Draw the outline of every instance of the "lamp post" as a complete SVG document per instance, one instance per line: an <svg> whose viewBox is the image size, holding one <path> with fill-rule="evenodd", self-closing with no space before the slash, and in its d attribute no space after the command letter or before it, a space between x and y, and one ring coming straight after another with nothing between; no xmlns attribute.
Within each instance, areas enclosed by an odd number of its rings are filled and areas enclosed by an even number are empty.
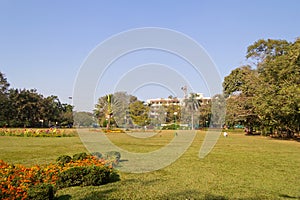
<svg viewBox="0 0 300 200"><path fill-rule="evenodd" d="M174 124L175 132L175 136L177 136L177 131L176 133L177 128L176 123L176 117L178 113L176 112L174 112Z"/></svg>

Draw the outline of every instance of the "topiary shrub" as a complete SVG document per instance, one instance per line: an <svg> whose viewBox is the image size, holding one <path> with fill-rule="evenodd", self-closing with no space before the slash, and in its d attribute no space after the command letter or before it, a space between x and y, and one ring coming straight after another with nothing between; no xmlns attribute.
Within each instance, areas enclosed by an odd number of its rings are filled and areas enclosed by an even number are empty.
<svg viewBox="0 0 300 200"><path fill-rule="evenodd" d="M99 152L94 152L92 153L91 154L91 155L99 159L103 158L103 155Z"/></svg>
<svg viewBox="0 0 300 200"><path fill-rule="evenodd" d="M58 177L57 184L58 188L62 188L74 186L80 186L83 182L83 175L84 177L87 173L86 171L87 167L74 167L67 169L67 170L60 173Z"/></svg>
<svg viewBox="0 0 300 200"><path fill-rule="evenodd" d="M105 154L105 159L112 164L113 167L116 167L119 163L121 156L120 152L114 151L110 151L106 153Z"/></svg>
<svg viewBox="0 0 300 200"><path fill-rule="evenodd" d="M81 153L80 153L73 155L73 160L72 158L73 161L82 160L86 159L88 157L87 153L83 152Z"/></svg>
<svg viewBox="0 0 300 200"><path fill-rule="evenodd" d="M56 161L57 161L57 163L61 165L66 165L64 164L69 163L72 159L70 156L66 155L62 155L58 157Z"/></svg>
<svg viewBox="0 0 300 200"><path fill-rule="evenodd" d="M55 191L53 185L49 184L39 184L34 186L33 186L28 189L28 194L27 192L28 198L28 199L41 200L52 200L54 199Z"/></svg>
<svg viewBox="0 0 300 200"><path fill-rule="evenodd" d="M76 186L97 186L111 182L115 181L120 180L119 175L113 170L108 167L104 166L103 167L97 166L86 166L84 167L73 167L59 174L57 184L58 187L61 188Z"/></svg>

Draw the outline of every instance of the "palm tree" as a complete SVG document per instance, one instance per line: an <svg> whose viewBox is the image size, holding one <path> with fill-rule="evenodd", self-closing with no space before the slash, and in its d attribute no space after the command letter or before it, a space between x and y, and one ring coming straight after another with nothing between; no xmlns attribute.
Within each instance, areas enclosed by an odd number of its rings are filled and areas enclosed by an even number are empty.
<svg viewBox="0 0 300 200"><path fill-rule="evenodd" d="M103 124L105 119L106 123L106 129L109 130L110 128L111 119L113 114L112 109L112 99L113 95L112 94L108 94L108 95L101 97L98 100L98 104L97 102L96 107L94 111L95 115L99 120L100 124Z"/></svg>
<svg viewBox="0 0 300 200"><path fill-rule="evenodd" d="M184 101L184 106L187 112L191 112L191 122L192 130L194 130L194 117L195 111L198 111L200 106L201 106L201 101L202 103L201 99L197 98L199 97L199 95L195 93L191 93L188 98L187 97Z"/></svg>

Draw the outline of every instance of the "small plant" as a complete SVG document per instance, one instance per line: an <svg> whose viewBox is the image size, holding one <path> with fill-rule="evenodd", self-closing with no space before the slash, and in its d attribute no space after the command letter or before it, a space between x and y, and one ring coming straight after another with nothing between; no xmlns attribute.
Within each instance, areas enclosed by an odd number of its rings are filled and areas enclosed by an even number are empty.
<svg viewBox="0 0 300 200"><path fill-rule="evenodd" d="M58 161L56 162L63 166L64 165L67 163L69 163L72 159L70 156L66 155L61 155L63 156L59 156L56 161Z"/></svg>
<svg viewBox="0 0 300 200"><path fill-rule="evenodd" d="M88 157L87 153L83 152L81 153L80 153L73 155L72 161L73 159L73 161L82 160L86 159Z"/></svg>
<svg viewBox="0 0 300 200"><path fill-rule="evenodd" d="M113 169L111 163L102 158L100 159L85 153L74 154L73 159L69 156L63 155L57 158L57 162L42 166L37 165L29 168L21 165L15 165L6 163L0 159L0 199L6 200L15 199L54 199L55 189L78 185L82 186L93 185L99 185L120 180L118 173Z"/></svg>
<svg viewBox="0 0 300 200"><path fill-rule="evenodd" d="M40 184L29 188L28 191L28 199L41 200L45 200L45 199L49 200L53 200L54 199L55 191L53 185L49 184Z"/></svg>
<svg viewBox="0 0 300 200"><path fill-rule="evenodd" d="M119 163L121 156L120 152L114 151L110 151L105 154L105 159L111 163L113 167L116 167Z"/></svg>
<svg viewBox="0 0 300 200"><path fill-rule="evenodd" d="M91 155L98 159L104 158L103 157L103 155L99 152L95 152L91 153Z"/></svg>

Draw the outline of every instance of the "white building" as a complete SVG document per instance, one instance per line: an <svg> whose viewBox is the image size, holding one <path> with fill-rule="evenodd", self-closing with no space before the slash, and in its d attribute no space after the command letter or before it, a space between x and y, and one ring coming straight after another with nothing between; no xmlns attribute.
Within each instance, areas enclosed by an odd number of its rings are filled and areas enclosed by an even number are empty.
<svg viewBox="0 0 300 200"><path fill-rule="evenodd" d="M181 107L184 106L185 102L185 98L180 98L174 97L176 98L163 98L149 99L145 102L150 106L150 118L158 118L162 115L166 114L164 110L165 107L172 105L176 105ZM197 95L195 95L195 99L197 99L201 101L201 104L207 104L210 102L211 98L209 97L204 97L203 93L193 93ZM187 99L191 97L192 93L187 96Z"/></svg>

